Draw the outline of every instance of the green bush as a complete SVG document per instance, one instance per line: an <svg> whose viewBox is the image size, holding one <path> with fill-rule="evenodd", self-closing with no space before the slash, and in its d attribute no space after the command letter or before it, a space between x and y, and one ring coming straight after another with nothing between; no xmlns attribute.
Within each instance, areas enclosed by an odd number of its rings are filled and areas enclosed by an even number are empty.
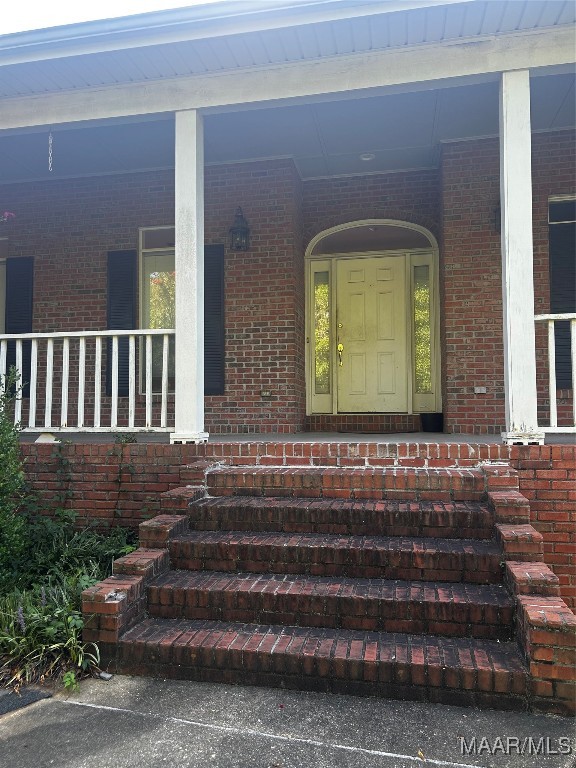
<svg viewBox="0 0 576 768"><path fill-rule="evenodd" d="M39 500L26 495L17 431L9 417L13 389L14 376L8 378L5 394L0 394L0 684L18 686L24 683L52 678L61 678L67 688L75 687L78 676L98 664L99 654L96 645L82 642L81 592L111 574L113 559L134 550L134 535L125 529L117 528L102 533L89 526L80 530L75 527L76 516L73 512L61 510L50 516L40 514Z"/></svg>
<svg viewBox="0 0 576 768"><path fill-rule="evenodd" d="M75 683L77 676L98 665L99 653L96 644L82 642L83 619L79 607L79 597L83 585L80 579L75 582L60 575L47 579L47 585L23 591L15 590L0 598L0 679L4 685L17 686L34 681L41 681L66 675L70 685Z"/></svg>
<svg viewBox="0 0 576 768"><path fill-rule="evenodd" d="M21 565L17 572L17 585L0 595L0 682L5 685L18 685L47 678L61 678L67 687L75 687L77 677L99 663L98 648L93 643L82 643L83 621L81 611L81 592L111 574L112 560L135 549L130 540L134 537L131 533L119 528L104 534L91 529L75 530L73 524L74 516L66 513L53 520L45 517L29 518L25 521L28 528L27 568Z"/></svg>
<svg viewBox="0 0 576 768"><path fill-rule="evenodd" d="M9 412L14 396L14 385L16 378L13 372L0 383L0 548L0 589L14 581L14 569L24 556L26 545L27 526L25 521L18 511L22 500L24 488L24 476L19 447L18 430L9 417Z"/></svg>

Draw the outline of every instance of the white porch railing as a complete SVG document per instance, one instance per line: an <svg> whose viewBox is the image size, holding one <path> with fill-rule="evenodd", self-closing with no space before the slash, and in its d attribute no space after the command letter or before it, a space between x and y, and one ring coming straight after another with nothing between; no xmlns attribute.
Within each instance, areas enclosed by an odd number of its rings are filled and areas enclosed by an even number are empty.
<svg viewBox="0 0 576 768"><path fill-rule="evenodd" d="M548 356L548 379L549 402L549 425L540 427L543 431L548 433L559 432L569 433L576 432L576 397L574 397L576 390L576 313L567 313L565 314L548 314L535 316L535 322L547 322ZM570 322L571 365L572 369L572 425L558 426L558 414L556 368L555 322Z"/></svg>
<svg viewBox="0 0 576 768"><path fill-rule="evenodd" d="M164 329L121 330L50 333L6 334L0 335L0 367L1 385L5 386L7 371L9 342L15 344L15 367L19 375L19 384L29 385L29 397L23 398L22 389L18 386L14 404L14 424L22 423L23 431L42 431L55 432L70 431L93 432L118 431L173 431L174 427L168 423L169 351L170 337L174 336L174 330ZM119 398L119 343L122 338L128 340L128 396ZM154 337L162 337L161 385L158 393L153 392L153 365L152 342ZM105 374L106 367L103 363L103 341L110 342L111 352L109 356L111 395L106 397ZM27 341L30 348L30 373L24 371L24 360ZM105 361L108 356L108 346L104 349ZM86 419L87 405L90 411L90 418ZM37 416L43 407L43 418ZM139 379L143 387L140 395Z"/></svg>

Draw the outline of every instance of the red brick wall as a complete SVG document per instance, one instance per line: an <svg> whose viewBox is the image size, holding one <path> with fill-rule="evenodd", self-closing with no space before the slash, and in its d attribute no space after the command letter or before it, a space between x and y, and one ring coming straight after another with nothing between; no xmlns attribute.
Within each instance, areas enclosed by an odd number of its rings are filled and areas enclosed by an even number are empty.
<svg viewBox="0 0 576 768"><path fill-rule="evenodd" d="M494 213L499 200L499 156L497 139L449 144L443 147L442 162L443 233L441 253L443 306L444 384L443 398L446 430L450 432L479 433L496 433L504 430L504 401L500 237L494 225ZM487 394L474 395L474 385L487 387Z"/></svg>
<svg viewBox="0 0 576 768"><path fill-rule="evenodd" d="M500 236L495 225L495 210L499 202L499 149L497 138L444 145L442 157L442 224L441 271L443 279L444 399L445 424L448 432L498 433L504 429L504 400ZM537 314L549 311L548 241L548 196L576 193L576 143L573 131L533 135L534 265L535 305ZM546 415L547 368L544 361L545 339L544 327L538 329L538 384L542 418ZM571 400L571 392L561 392L559 411L564 423L568 423ZM487 387L487 394L474 395L474 385Z"/></svg>
<svg viewBox="0 0 576 768"><path fill-rule="evenodd" d="M349 466L384 466L475 467L479 461L509 461L519 474L520 492L530 500L531 522L544 536L544 560L560 578L562 596L571 608L576 612L576 446L528 446L437 444L406 444L345 443L335 444L307 443L210 443L206 445L131 444L126 445L100 444L22 444L27 480L49 510L62 505L76 511L83 521L95 520L102 524L118 524L135 528L139 522L160 512L160 494L181 484L180 469L198 458L241 465L262 464Z"/></svg>
<svg viewBox="0 0 576 768"><path fill-rule="evenodd" d="M498 141L490 139L444 145L440 171L422 171L300 182L290 160L208 167L206 175L206 242L225 243L236 206L241 203L252 230L252 246L248 254L226 253L226 395L206 399L206 424L210 432L296 431L305 425L304 342L304 249L316 233L347 221L370 218L404 219L424 226L440 239L442 310L443 384L445 427L447 432L498 433L504 428L504 399L500 253L500 237L493 220L499 197ZM138 227L173 224L173 172L167 171L6 186L0 189L3 206L18 213L10 228L9 256L35 256L35 330L104 329L106 302L106 251L137 247ZM536 310L548 309L547 196L574 192L575 145L573 132L534 135L534 215ZM543 361L543 329L539 333L539 385L544 406L547 371ZM571 402L566 391L559 410L566 415ZM487 387L487 395L474 395L474 385Z"/></svg>
<svg viewBox="0 0 576 768"><path fill-rule="evenodd" d="M251 229L251 245L249 253L226 253L226 396L208 398L206 404L206 422L210 432L293 432L302 428L305 413L302 353L303 337L303 303L300 224L299 181L293 164L289 160L206 168L206 242L225 242L236 206L241 204ZM270 397L262 397L262 391L270 391Z"/></svg>
<svg viewBox="0 0 576 768"><path fill-rule="evenodd" d="M307 181L304 185L303 207L305 242L306 246L314 236L320 232L346 222L374 218L384 218L408 221L426 227L438 238L440 227L440 192L438 172L433 170Z"/></svg>
<svg viewBox="0 0 576 768"><path fill-rule="evenodd" d="M551 445L549 446L511 447L512 466L518 470L520 492L529 499L532 525L541 532L544 538L544 560L560 578L561 594L568 605L576 612L576 445Z"/></svg>
<svg viewBox="0 0 576 768"><path fill-rule="evenodd" d="M210 432L278 431L287 433L302 427L304 418L303 314L304 310L299 184L296 172L290 160L207 168L206 175L206 242L226 243L236 207L241 204L252 230L252 244L248 254L226 252L226 395L206 399L206 425ZM35 256L34 331L103 330L106 326L106 255L109 250L138 248L138 227L173 225L174 195L173 172L168 171L13 185L0 189L3 206L18 213L10 228L9 256ZM91 410L89 394L85 416L90 420ZM270 397L262 398L261 391L270 391ZM43 415L43 401L37 406Z"/></svg>

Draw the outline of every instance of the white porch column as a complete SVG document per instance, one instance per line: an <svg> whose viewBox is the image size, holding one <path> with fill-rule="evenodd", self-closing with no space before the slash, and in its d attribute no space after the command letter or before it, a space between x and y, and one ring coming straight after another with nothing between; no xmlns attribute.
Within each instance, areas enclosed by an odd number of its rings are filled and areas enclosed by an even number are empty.
<svg viewBox="0 0 576 768"><path fill-rule="evenodd" d="M502 439L510 443L524 443L543 442L545 434L538 432L537 413L533 265L531 147L530 96L529 70L502 72L500 90L500 171L501 229L504 342L506 429Z"/></svg>
<svg viewBox="0 0 576 768"><path fill-rule="evenodd" d="M176 273L175 304L175 431L170 437L171 443L204 442L208 439L208 433L204 431L204 165L202 116L195 110L175 112L175 269Z"/></svg>

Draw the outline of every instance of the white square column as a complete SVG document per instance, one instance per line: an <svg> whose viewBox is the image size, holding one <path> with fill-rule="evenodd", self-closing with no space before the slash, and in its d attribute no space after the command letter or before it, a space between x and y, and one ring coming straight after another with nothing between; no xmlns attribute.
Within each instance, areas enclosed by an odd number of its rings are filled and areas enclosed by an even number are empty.
<svg viewBox="0 0 576 768"><path fill-rule="evenodd" d="M538 430L537 412L536 365L534 307L532 205L530 93L529 70L502 72L500 90L500 170L501 228L505 384L506 431L502 436L506 443L544 443L544 434Z"/></svg>
<svg viewBox="0 0 576 768"><path fill-rule="evenodd" d="M195 110L175 112L175 271L176 275L175 296L175 431L170 436L170 443L206 442L209 434L204 431L204 161L202 116Z"/></svg>

